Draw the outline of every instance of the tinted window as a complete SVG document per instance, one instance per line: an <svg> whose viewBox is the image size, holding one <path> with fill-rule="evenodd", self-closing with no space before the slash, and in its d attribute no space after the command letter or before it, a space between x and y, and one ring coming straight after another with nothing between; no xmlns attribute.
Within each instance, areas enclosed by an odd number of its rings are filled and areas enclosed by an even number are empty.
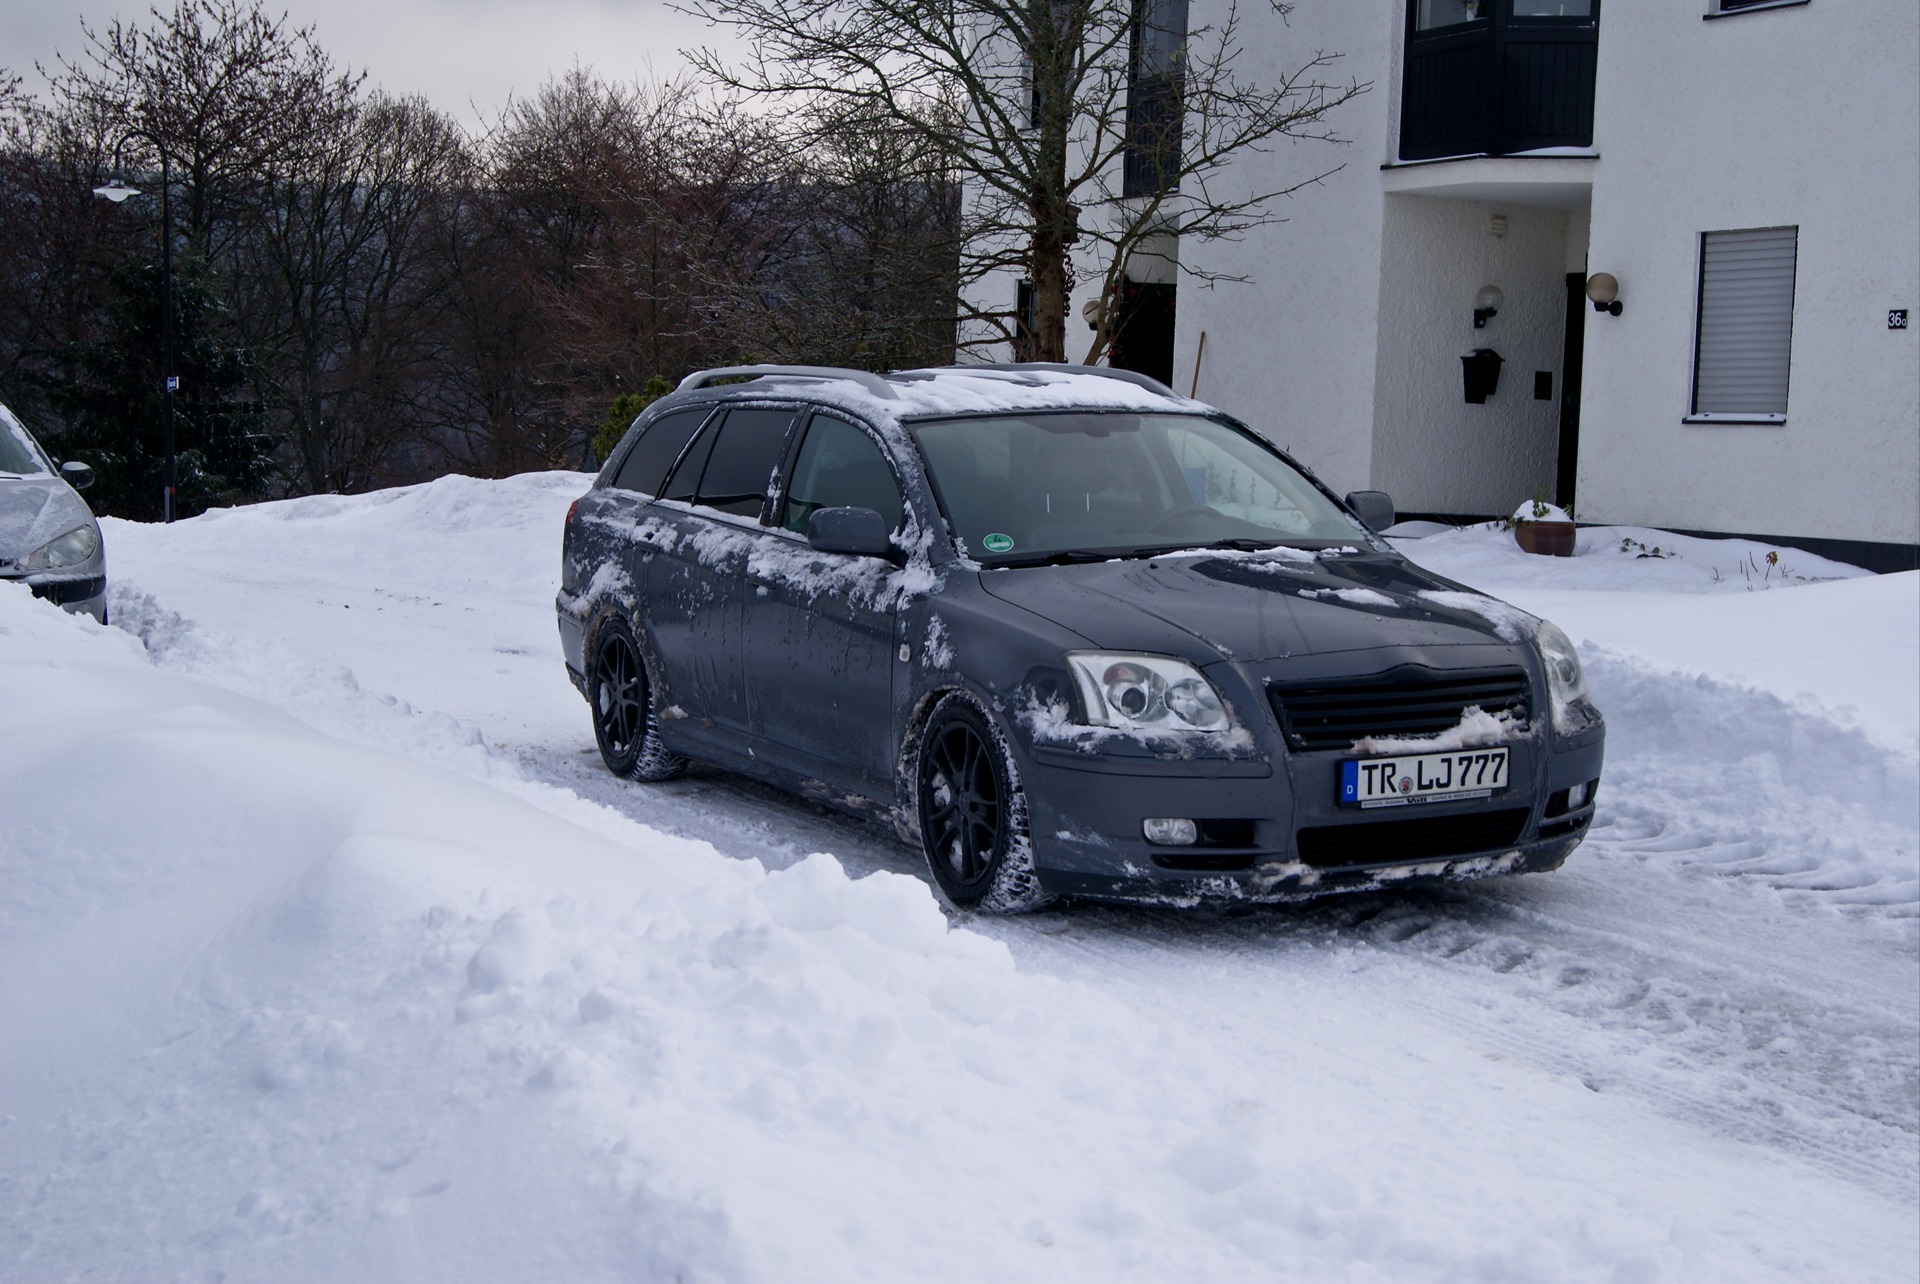
<svg viewBox="0 0 1920 1284"><path fill-rule="evenodd" d="M741 516L759 517L784 446L786 433L794 412L782 410L743 409L730 411L718 431L698 487L698 504Z"/></svg>
<svg viewBox="0 0 1920 1284"><path fill-rule="evenodd" d="M692 502L717 432L717 421L711 422L687 450L660 492L660 498Z"/></svg>
<svg viewBox="0 0 1920 1284"><path fill-rule="evenodd" d="M658 495L666 473L708 413L706 408L669 413L649 425L627 456L613 484L619 488L647 495Z"/></svg>
<svg viewBox="0 0 1920 1284"><path fill-rule="evenodd" d="M787 492L782 525L804 535L810 515L821 507L862 507L878 511L891 529L897 531L902 523L902 502L897 483L879 447L862 430L842 420L818 414L811 420L794 466Z"/></svg>

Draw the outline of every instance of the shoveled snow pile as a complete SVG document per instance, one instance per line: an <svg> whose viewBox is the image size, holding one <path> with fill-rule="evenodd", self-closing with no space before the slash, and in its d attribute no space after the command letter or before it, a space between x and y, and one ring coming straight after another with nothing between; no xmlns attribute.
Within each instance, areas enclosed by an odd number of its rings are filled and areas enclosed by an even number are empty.
<svg viewBox="0 0 1920 1284"><path fill-rule="evenodd" d="M106 523L115 571L112 630L0 589L0 1030L0 1278L364 1280L1743 1280L1910 1278L1917 1252L1912 973L1916 898L1912 751L1830 713L1832 690L1788 691L1632 649L1595 620L1571 625L1612 730L1602 826L1564 873L1436 899L1374 900L1240 920L1085 909L1013 923L950 922L907 854L865 830L701 776L658 791L610 780L594 766L584 706L560 672L552 619L560 515L585 479L558 474L261 506L159 528ZM1825 612L1850 621L1918 577L1884 577ZM1912 701L1911 663L1887 698Z"/></svg>

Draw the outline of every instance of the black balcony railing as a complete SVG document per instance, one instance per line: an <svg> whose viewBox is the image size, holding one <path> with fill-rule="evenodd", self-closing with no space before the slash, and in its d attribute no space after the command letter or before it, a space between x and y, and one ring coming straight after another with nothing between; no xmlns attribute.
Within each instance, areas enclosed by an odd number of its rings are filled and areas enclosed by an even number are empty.
<svg viewBox="0 0 1920 1284"><path fill-rule="evenodd" d="M1591 147L1593 140L1593 112L1600 0L1409 0L1399 155L1405 161L1464 155L1501 155L1552 147Z"/></svg>

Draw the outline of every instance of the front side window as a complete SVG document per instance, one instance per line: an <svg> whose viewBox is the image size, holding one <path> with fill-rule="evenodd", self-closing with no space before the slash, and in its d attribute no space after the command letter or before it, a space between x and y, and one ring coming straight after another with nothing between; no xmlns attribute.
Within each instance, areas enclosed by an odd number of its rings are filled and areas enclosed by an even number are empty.
<svg viewBox="0 0 1920 1284"><path fill-rule="evenodd" d="M1112 412L999 416L917 423L912 429L949 522L971 556L992 565L1066 557L1132 556L1207 545L1248 548L1356 543L1361 537L1351 517L1273 449L1238 427L1198 416Z"/></svg>
<svg viewBox="0 0 1920 1284"><path fill-rule="evenodd" d="M804 536L812 513L824 508L859 507L879 512L891 531L899 531L904 509L898 484L878 446L858 427L832 416L817 415L811 420L795 462L784 502L782 526Z"/></svg>
<svg viewBox="0 0 1920 1284"><path fill-rule="evenodd" d="M1691 420L1707 421L1783 422L1787 409L1797 248L1797 226L1704 233L1701 245L1695 366Z"/></svg>

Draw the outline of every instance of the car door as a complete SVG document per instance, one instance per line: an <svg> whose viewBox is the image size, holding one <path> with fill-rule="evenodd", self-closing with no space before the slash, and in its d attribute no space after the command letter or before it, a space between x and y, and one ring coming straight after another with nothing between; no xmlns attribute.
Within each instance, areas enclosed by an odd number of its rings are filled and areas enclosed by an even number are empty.
<svg viewBox="0 0 1920 1284"><path fill-rule="evenodd" d="M668 739L744 749L748 726L743 669L742 601L745 569L795 414L791 407L732 407L708 423L683 453L647 516L647 624L664 688L665 728Z"/></svg>
<svg viewBox="0 0 1920 1284"><path fill-rule="evenodd" d="M892 579L898 567L883 558L816 552L806 542L807 518L821 507L863 507L878 510L897 533L905 514L898 477L877 439L846 417L816 410L798 440L772 522L748 568L751 591L745 602L747 695L754 734L776 761L801 775L883 797L892 787L894 744L892 694L898 642L896 620L903 603Z"/></svg>

